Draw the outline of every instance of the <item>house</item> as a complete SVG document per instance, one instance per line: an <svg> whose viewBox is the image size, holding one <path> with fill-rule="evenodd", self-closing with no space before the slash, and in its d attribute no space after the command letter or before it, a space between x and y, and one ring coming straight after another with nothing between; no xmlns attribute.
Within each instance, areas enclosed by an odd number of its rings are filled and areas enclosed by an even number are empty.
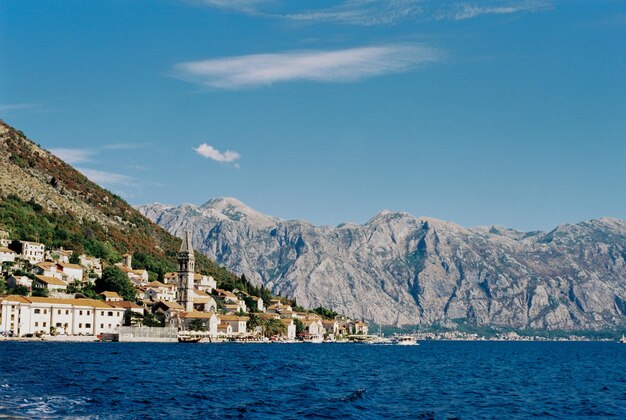
<svg viewBox="0 0 626 420"><path fill-rule="evenodd" d="M308 317L302 320L305 330L304 334L307 341L319 342L323 341L325 331L321 319L316 317Z"/></svg>
<svg viewBox="0 0 626 420"><path fill-rule="evenodd" d="M361 321L355 321L357 322L352 322L348 325L350 325L351 333L353 334L357 334L368 335L368 326L365 322Z"/></svg>
<svg viewBox="0 0 626 420"><path fill-rule="evenodd" d="M322 323L326 333L327 334L332 338L338 337L339 333L339 322L336 320L323 320Z"/></svg>
<svg viewBox="0 0 626 420"><path fill-rule="evenodd" d="M102 301L90 299L64 299L12 296L5 297L1 305L2 318L1 329L5 331L13 331L16 336L39 333L50 333L54 331L59 334L68 335L96 335L116 332L118 327L123 323L124 310L120 308L115 308Z"/></svg>
<svg viewBox="0 0 626 420"><path fill-rule="evenodd" d="M102 277L102 263L100 259L95 257L91 257L83 254L79 256L80 264L82 266L88 271L95 273L98 277Z"/></svg>
<svg viewBox="0 0 626 420"><path fill-rule="evenodd" d="M144 293L144 299L151 301L169 301L171 302L176 300L176 289L174 285L170 284L164 284L158 281L154 281L146 284L146 289Z"/></svg>
<svg viewBox="0 0 626 420"><path fill-rule="evenodd" d="M16 276L12 275L7 279L7 283L10 288L14 288L18 286L23 286L28 288L31 289L32 287L33 280L30 278L26 276Z"/></svg>
<svg viewBox="0 0 626 420"><path fill-rule="evenodd" d="M107 304L113 307L125 310L124 311L124 320L128 319L133 312L140 315L144 315L144 307L140 306L133 302L125 301L106 301Z"/></svg>
<svg viewBox="0 0 626 420"><path fill-rule="evenodd" d="M6 262L15 262L15 257L16 259L17 253L16 252L4 246L0 246L0 264Z"/></svg>
<svg viewBox="0 0 626 420"><path fill-rule="evenodd" d="M278 302L273 304L266 308L267 313L275 313L280 314L286 311L291 312L293 312L292 306L283 304L280 302Z"/></svg>
<svg viewBox="0 0 626 420"><path fill-rule="evenodd" d="M132 255L127 253L122 256L122 262L114 264L119 268L128 276L131 281L138 285L143 285L149 282L149 277L148 272L144 269L132 269Z"/></svg>
<svg viewBox="0 0 626 420"><path fill-rule="evenodd" d="M215 279L211 276L201 275L203 274L194 273L194 283L196 288L205 292L210 293L214 290L217 286Z"/></svg>
<svg viewBox="0 0 626 420"><path fill-rule="evenodd" d="M202 324L204 331L212 335L218 335L218 330L219 320L215 313L209 312L205 312L194 311L190 312L184 312L180 313L179 318L181 321L181 328L187 331L192 330L192 322L199 319Z"/></svg>
<svg viewBox="0 0 626 420"><path fill-rule="evenodd" d="M123 301L123 298L116 292L109 291L105 291L99 294L99 295L103 297L105 302L119 302Z"/></svg>
<svg viewBox="0 0 626 420"><path fill-rule="evenodd" d="M44 260L45 248L44 244L34 242L24 241L20 241L21 251L20 257L25 260L27 260L32 264L36 264Z"/></svg>
<svg viewBox="0 0 626 420"><path fill-rule="evenodd" d="M232 334L237 335L243 335L247 334L247 322L249 318L244 316L230 315L217 315L221 325L222 324L229 324L232 329Z"/></svg>
<svg viewBox="0 0 626 420"><path fill-rule="evenodd" d="M57 262L69 263L69 259L70 257L73 253L73 251L69 250L65 250L62 248L54 250L50 250L45 253L46 254L46 258L52 261Z"/></svg>
<svg viewBox="0 0 626 420"><path fill-rule="evenodd" d="M194 309L203 312L217 312L217 303L213 297L198 289L194 289L192 293L193 293L193 301Z"/></svg>
<svg viewBox="0 0 626 420"><path fill-rule="evenodd" d="M32 289L46 289L52 291L65 290L67 287L67 283L55 277L52 277L40 275L36 275L32 283Z"/></svg>
<svg viewBox="0 0 626 420"><path fill-rule="evenodd" d="M292 318L281 318L280 321L286 328L286 338L289 340L295 340L296 336L296 326Z"/></svg>
<svg viewBox="0 0 626 420"><path fill-rule="evenodd" d="M255 296L251 296L251 299L255 302L257 307L256 310L259 312L265 312L265 309L263 299L259 297Z"/></svg>
<svg viewBox="0 0 626 420"><path fill-rule="evenodd" d="M232 326L230 324L226 323L222 323L218 324L218 335L232 336L233 334Z"/></svg>
<svg viewBox="0 0 626 420"><path fill-rule="evenodd" d="M57 265L55 262L45 261L41 262L37 263L33 269L33 272L37 275L42 275L48 277L55 277L63 281L62 273L57 269Z"/></svg>
<svg viewBox="0 0 626 420"><path fill-rule="evenodd" d="M177 321L180 313L184 311L184 307L178 303L174 301L157 301L152 307L152 313L159 319L167 325L171 325Z"/></svg>
<svg viewBox="0 0 626 420"><path fill-rule="evenodd" d="M77 264L74 264L59 262L55 265L57 266L57 271L60 271L63 275L63 280L69 283L76 281L81 282L83 281L84 270L83 267Z"/></svg>

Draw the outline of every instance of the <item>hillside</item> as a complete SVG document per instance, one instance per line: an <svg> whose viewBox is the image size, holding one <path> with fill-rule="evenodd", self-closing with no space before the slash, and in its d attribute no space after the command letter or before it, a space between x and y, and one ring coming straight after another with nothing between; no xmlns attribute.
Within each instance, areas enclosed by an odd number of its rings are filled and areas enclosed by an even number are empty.
<svg viewBox="0 0 626 420"><path fill-rule="evenodd" d="M153 274L175 270L177 266L176 253L180 246L180 239L173 236L149 220L118 196L98 186L72 167L31 141L21 132L0 121L0 228L9 232L13 238L43 242L49 247L61 247L91 254L112 262L118 262L122 253L134 253L133 263L136 268L145 268ZM239 278L201 254L197 254L196 268L203 273L213 275L221 286L235 285L240 282Z"/></svg>
<svg viewBox="0 0 626 420"><path fill-rule="evenodd" d="M611 329L626 325L626 221L606 218L569 225L562 225L549 232L522 232L501 227L466 228L452 223L430 218L418 218L406 213L383 211L364 224L343 224L337 227L315 226L303 221L287 221L264 215L231 198L210 200L202 206L184 205L177 207L158 204L142 206L139 211L177 236L193 226L193 245L218 262L275 292L294 298L303 305L311 307L322 305L354 317L361 317L390 325L453 326L458 324L523 329L554 330L592 330Z"/></svg>

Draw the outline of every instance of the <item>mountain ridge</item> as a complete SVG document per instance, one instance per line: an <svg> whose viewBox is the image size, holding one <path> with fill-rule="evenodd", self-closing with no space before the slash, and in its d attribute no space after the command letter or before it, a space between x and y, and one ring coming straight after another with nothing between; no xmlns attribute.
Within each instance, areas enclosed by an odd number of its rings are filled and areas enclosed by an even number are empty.
<svg viewBox="0 0 626 420"><path fill-rule="evenodd" d="M381 211L364 224L344 223L336 227L318 226L295 220L284 220L265 215L264 223L245 218L237 220L213 215L220 210L211 207L210 200L202 206L190 206L185 215L175 206L165 209L147 205L137 207L142 213L173 233L195 226L194 245L220 263L256 282L294 298L306 305L323 305L349 315L387 324L404 325L450 324L457 318L476 325L493 325L505 327L551 329L597 329L626 324L626 222L617 218L605 217L573 224L562 224L549 231L524 232L496 225L467 228L454 223L429 217L417 217L405 212ZM237 199L236 204L251 209Z"/></svg>

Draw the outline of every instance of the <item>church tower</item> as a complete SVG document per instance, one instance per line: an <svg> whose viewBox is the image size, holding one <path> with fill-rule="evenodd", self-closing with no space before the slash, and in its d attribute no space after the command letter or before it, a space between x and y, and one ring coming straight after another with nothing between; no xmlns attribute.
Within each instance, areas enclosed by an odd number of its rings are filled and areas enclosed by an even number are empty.
<svg viewBox="0 0 626 420"><path fill-rule="evenodd" d="M178 254L179 267L178 276L178 283L177 302L184 307L186 312L190 312L193 311L193 291L194 287L195 259L194 252L191 243L190 232L186 230L185 236L182 242L180 250Z"/></svg>

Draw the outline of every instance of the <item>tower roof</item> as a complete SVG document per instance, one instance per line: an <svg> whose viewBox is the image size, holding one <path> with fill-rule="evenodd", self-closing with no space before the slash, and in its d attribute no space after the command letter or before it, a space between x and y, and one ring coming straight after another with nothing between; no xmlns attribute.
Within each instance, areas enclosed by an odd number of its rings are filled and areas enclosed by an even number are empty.
<svg viewBox="0 0 626 420"><path fill-rule="evenodd" d="M191 243L191 239L190 232L186 230L181 246L179 253L189 253L193 256L193 249Z"/></svg>

